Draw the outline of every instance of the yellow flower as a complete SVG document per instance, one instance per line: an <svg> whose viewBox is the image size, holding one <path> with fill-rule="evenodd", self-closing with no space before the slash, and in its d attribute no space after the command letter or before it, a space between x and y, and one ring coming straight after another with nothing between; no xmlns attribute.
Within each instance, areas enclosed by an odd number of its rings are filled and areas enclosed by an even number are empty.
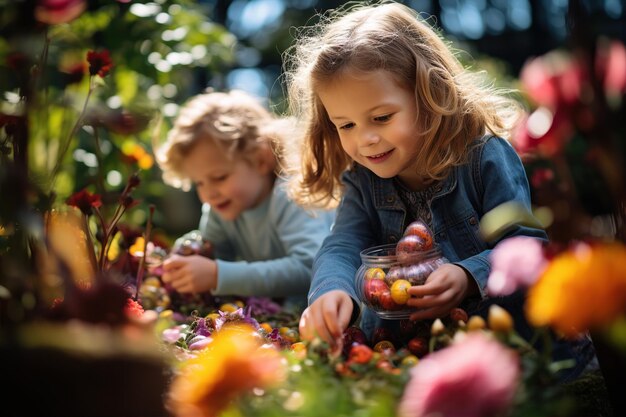
<svg viewBox="0 0 626 417"><path fill-rule="evenodd" d="M144 252L145 243L145 239L142 237L138 237L135 241L133 245L129 248L129 253L133 256L138 257L142 257Z"/></svg>
<svg viewBox="0 0 626 417"><path fill-rule="evenodd" d="M116 233L111 242L107 255L107 259L112 262L116 260L119 256L121 252L119 244L123 237L122 233L118 232L119 233Z"/></svg>
<svg viewBox="0 0 626 417"><path fill-rule="evenodd" d="M626 311L626 247L619 243L606 243L593 246L582 244L577 245L573 250L567 251L553 259L536 284L530 289L526 306L526 313L531 323L537 326L551 326L566 336L574 336L589 329L606 327Z"/></svg>
<svg viewBox="0 0 626 417"><path fill-rule="evenodd" d="M59 276L62 272L59 262L63 262L77 285L85 289L92 285L95 274L96 262L94 250L89 233L86 219L76 207L67 207L61 210L52 210L46 214L46 233L48 241L48 250L44 262L45 274Z"/></svg>
<svg viewBox="0 0 626 417"><path fill-rule="evenodd" d="M173 382L169 394L169 407L176 417L188 416L215 417L237 396L255 387L264 387L283 379L285 372L279 352L273 348L262 346L260 339L253 328L246 324L224 326L216 335L212 343L196 357L185 362Z"/></svg>

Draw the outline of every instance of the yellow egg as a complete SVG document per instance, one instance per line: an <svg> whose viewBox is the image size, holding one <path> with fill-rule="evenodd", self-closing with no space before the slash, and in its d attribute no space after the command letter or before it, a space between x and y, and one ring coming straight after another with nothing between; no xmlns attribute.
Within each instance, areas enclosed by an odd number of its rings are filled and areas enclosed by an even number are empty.
<svg viewBox="0 0 626 417"><path fill-rule="evenodd" d="M173 314L173 312L171 309L167 309L165 310L164 310L159 313L159 317L162 318L168 318L166 319L172 318Z"/></svg>
<svg viewBox="0 0 626 417"><path fill-rule="evenodd" d="M406 304L410 296L407 290L411 287L411 283L407 280L399 279L392 284L390 290L391 294L391 298L398 304Z"/></svg>
<svg viewBox="0 0 626 417"><path fill-rule="evenodd" d="M384 279L386 274L385 273L383 269L377 267L373 267L368 269L365 273L365 278L368 279Z"/></svg>
<svg viewBox="0 0 626 417"><path fill-rule="evenodd" d="M150 277L145 278L142 284L142 285L146 285L156 287L161 287L162 285L160 279L154 276L150 276Z"/></svg>
<svg viewBox="0 0 626 417"><path fill-rule="evenodd" d="M375 352L383 353L381 352L388 351L395 352L395 347L391 341L386 340L382 340L375 344L375 345L373 349Z"/></svg>
<svg viewBox="0 0 626 417"><path fill-rule="evenodd" d="M265 322L260 324L260 327L268 333L271 333L273 329L271 325L269 323Z"/></svg>
<svg viewBox="0 0 626 417"><path fill-rule="evenodd" d="M227 303L222 305L221 305L219 309L220 311L230 313L234 312L240 308L235 304L231 303Z"/></svg>
<svg viewBox="0 0 626 417"><path fill-rule="evenodd" d="M279 332L282 338L288 342L290 343L294 343L299 341L299 336L298 332L294 329L286 328L282 327L284 328L280 328ZM282 330L285 329L287 330Z"/></svg>
<svg viewBox="0 0 626 417"><path fill-rule="evenodd" d="M418 357L414 355L408 355L402 359L401 362L401 366L406 367L411 367L416 365L419 361Z"/></svg>
<svg viewBox="0 0 626 417"><path fill-rule="evenodd" d="M302 342L296 342L290 345L291 349L295 351L302 351L302 350L306 351L306 345Z"/></svg>
<svg viewBox="0 0 626 417"><path fill-rule="evenodd" d="M216 320L221 316L217 313L210 313L205 316L205 319L210 320L213 325L214 327L216 323Z"/></svg>

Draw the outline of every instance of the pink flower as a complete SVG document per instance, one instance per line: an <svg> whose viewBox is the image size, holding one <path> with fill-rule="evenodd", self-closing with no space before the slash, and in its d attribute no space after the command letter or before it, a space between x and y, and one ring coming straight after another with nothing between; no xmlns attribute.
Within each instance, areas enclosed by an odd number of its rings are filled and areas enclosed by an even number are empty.
<svg viewBox="0 0 626 417"><path fill-rule="evenodd" d="M551 157L561 154L572 136L574 132L574 126L571 122L570 116L567 109L562 106L555 111L545 107L541 107L535 110L533 113L520 123L512 138L512 143L516 150L522 155L536 153L544 156Z"/></svg>
<svg viewBox="0 0 626 417"><path fill-rule="evenodd" d="M525 288L531 286L537 279L548 263L544 255L542 242L535 238L519 236L503 240L492 250L490 257L492 265L491 272L489 276L487 287L488 293L492 295L508 295L520 288Z"/></svg>
<svg viewBox="0 0 626 417"><path fill-rule="evenodd" d="M525 64L520 74L520 80L529 96L537 105L555 109L561 105L571 105L579 102L584 85L589 78L583 65L566 53L554 51L541 57L535 58Z"/></svg>
<svg viewBox="0 0 626 417"><path fill-rule="evenodd" d="M399 416L404 417L431 416L448 417L489 417L501 415L511 407L520 377L520 366L517 354L483 333L472 333L459 342L451 346L426 356L420 363L411 370L411 378L406 387L399 406Z"/></svg>
<svg viewBox="0 0 626 417"><path fill-rule="evenodd" d="M626 47L620 41L612 41L607 44L600 44L599 46L595 64L598 76L603 82L605 91L607 95L618 95L626 92Z"/></svg>
<svg viewBox="0 0 626 417"><path fill-rule="evenodd" d="M84 0L38 0L35 6L34 13L36 20L43 23L51 25L56 24L67 23L75 19L82 14L88 3Z"/></svg>

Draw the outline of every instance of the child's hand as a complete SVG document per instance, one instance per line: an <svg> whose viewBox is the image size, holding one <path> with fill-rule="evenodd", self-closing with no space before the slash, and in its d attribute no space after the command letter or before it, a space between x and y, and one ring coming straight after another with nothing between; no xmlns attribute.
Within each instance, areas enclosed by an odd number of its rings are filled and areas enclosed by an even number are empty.
<svg viewBox="0 0 626 417"><path fill-rule="evenodd" d="M163 282L171 285L177 291L183 293L196 293L214 290L217 285L217 265L215 261L199 255L183 256L174 254L163 262L164 273L162 277Z"/></svg>
<svg viewBox="0 0 626 417"><path fill-rule="evenodd" d="M344 330L348 327L353 309L353 302L350 296L344 292L339 290L333 290L321 296L310 305L302 314L299 325L300 336L306 340L311 340L317 336L326 342L330 344L331 348L339 348L342 339Z"/></svg>
<svg viewBox="0 0 626 417"><path fill-rule="evenodd" d="M420 310L410 316L410 320L416 320L440 318L448 314L452 308L457 307L466 296L477 290L473 280L461 267L453 264L444 264L430 274L426 281L423 285L412 286L408 291L410 297L406 305L416 308Z"/></svg>

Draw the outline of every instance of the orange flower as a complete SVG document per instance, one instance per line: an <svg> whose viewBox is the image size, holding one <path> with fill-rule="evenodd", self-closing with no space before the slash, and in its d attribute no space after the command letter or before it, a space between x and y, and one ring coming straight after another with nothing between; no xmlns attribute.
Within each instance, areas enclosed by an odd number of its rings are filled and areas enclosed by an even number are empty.
<svg viewBox="0 0 626 417"><path fill-rule="evenodd" d="M573 337L588 329L605 327L625 312L626 300L626 246L618 243L606 243L593 246L580 243L572 250L565 252L553 259L536 284L530 289L526 306L526 313L531 323L537 326L550 326L567 336ZM599 302L588 302L593 299Z"/></svg>
<svg viewBox="0 0 626 417"><path fill-rule="evenodd" d="M262 339L258 338L254 329L246 324L224 326L217 334L212 343L196 357L189 360L182 365L179 373L173 381L169 394L169 407L176 417L190 416L203 417L214 417L227 406L230 401L246 391L256 387L263 387L283 379L284 371L279 352L272 348L261 346Z"/></svg>

